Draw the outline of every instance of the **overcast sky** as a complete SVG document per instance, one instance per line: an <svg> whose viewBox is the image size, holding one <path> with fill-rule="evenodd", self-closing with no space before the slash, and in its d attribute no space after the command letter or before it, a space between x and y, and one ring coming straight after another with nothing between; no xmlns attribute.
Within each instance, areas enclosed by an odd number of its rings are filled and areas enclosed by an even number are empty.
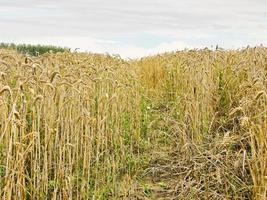
<svg viewBox="0 0 267 200"><path fill-rule="evenodd" d="M198 48L209 47L218 45L225 48L239 48L249 45L253 46L262 44L267 46L267 0L147 0L29 0L0 0L0 41L7 42L41 44L51 44L95 52L107 52L111 54L119 54L125 58L129 57L134 58L166 51L188 48Z"/></svg>

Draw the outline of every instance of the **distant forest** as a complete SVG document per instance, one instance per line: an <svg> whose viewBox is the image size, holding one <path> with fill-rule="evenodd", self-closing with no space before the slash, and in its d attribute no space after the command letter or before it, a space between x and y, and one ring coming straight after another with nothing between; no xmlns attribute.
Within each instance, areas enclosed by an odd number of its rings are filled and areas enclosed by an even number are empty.
<svg viewBox="0 0 267 200"><path fill-rule="evenodd" d="M33 56L37 56L51 51L55 53L58 52L60 52L69 51L70 49L66 47L60 47L49 45L39 45L23 44L5 43L0 43L0 48L12 49L16 50L21 53L26 54L32 55Z"/></svg>

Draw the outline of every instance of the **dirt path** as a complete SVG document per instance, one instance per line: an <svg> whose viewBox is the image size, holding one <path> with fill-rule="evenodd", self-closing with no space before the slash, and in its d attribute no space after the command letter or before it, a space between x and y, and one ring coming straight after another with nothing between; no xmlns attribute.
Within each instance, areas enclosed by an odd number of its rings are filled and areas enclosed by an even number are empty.
<svg viewBox="0 0 267 200"><path fill-rule="evenodd" d="M152 200L171 200L176 199L177 171L173 166L177 166L173 163L175 162L175 157L173 157L172 149L175 144L174 140L170 134L168 134L170 126L166 127L168 117L164 118L165 114L158 110L154 110L153 117L154 120L150 122L149 133L148 133L151 137L151 147L149 151L144 155L150 158L150 160L146 167L140 172L139 172L133 185L131 193L129 199Z"/></svg>
<svg viewBox="0 0 267 200"><path fill-rule="evenodd" d="M171 166L174 166L172 159L170 156L170 150L166 148L161 148L157 152L155 148L151 153L152 158L149 163L147 167L138 175L135 185L136 188L135 191L131 197L131 199L167 199L165 200L171 199L175 199L176 187L177 183L176 174L176 170Z"/></svg>

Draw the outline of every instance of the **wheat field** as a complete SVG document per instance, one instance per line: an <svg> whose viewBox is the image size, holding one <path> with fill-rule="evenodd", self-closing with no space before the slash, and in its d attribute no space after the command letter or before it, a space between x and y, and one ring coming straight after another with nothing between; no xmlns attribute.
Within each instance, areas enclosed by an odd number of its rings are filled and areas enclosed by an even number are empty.
<svg viewBox="0 0 267 200"><path fill-rule="evenodd" d="M0 196L2 200L54 199L183 199L248 199L263 200L267 198L267 47L255 47L236 50L186 50L162 54L129 61L116 57L107 55L71 52L55 53L50 52L37 56L24 55L11 50L0 49Z"/></svg>

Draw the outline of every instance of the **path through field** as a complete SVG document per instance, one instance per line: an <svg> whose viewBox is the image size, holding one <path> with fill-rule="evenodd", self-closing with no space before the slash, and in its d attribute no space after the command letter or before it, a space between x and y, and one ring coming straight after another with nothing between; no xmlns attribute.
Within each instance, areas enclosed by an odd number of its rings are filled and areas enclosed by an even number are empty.
<svg viewBox="0 0 267 200"><path fill-rule="evenodd" d="M177 185L179 180L178 177L184 174L177 171L177 160L176 158L180 156L175 154L172 150L175 145L175 138L167 132L171 132L170 127L166 127L166 121L168 124L168 116L166 111L162 112L163 110L152 108L151 112L153 120L149 123L149 131L148 135L152 136L151 141L151 147L145 156L149 158L149 163L143 170L139 172L133 185L133 189L130 195L131 199L152 199L163 199L176 199L177 193Z"/></svg>

